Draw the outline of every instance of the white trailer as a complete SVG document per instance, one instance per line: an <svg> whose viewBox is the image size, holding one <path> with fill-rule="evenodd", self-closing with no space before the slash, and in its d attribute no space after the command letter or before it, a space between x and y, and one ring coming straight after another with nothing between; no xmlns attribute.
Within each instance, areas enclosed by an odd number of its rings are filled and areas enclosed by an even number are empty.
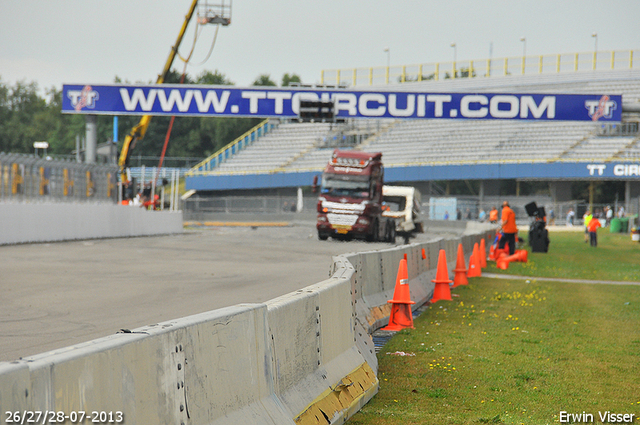
<svg viewBox="0 0 640 425"><path fill-rule="evenodd" d="M408 244L411 237L415 237L415 234L424 232L423 224L420 219L420 210L421 196L419 191L413 187L399 186L385 186L383 188L383 216L393 218L396 223L396 234L404 238L405 244Z"/></svg>

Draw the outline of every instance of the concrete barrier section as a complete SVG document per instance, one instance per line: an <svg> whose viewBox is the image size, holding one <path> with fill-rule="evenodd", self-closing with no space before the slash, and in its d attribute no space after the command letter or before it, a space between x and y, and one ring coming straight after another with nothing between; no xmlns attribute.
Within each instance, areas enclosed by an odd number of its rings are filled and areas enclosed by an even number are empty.
<svg viewBox="0 0 640 425"><path fill-rule="evenodd" d="M69 240L121 237L144 236L183 233L182 212L147 211L137 207L122 206L108 203L0 203L0 245L39 242L51 242Z"/></svg>
<svg viewBox="0 0 640 425"><path fill-rule="evenodd" d="M298 424L333 423L344 420L356 411L377 392L378 382L374 371L360 352L356 344L354 305L351 294L352 286L349 271L342 271L329 280L278 298L268 302L268 315L274 362L275 392Z"/></svg>
<svg viewBox="0 0 640 425"><path fill-rule="evenodd" d="M16 363L0 365L2 410L56 411L69 412L86 411L122 412L126 424L234 423L293 424L289 415L284 412L273 391L266 320L266 305L235 306L156 325L27 358Z"/></svg>

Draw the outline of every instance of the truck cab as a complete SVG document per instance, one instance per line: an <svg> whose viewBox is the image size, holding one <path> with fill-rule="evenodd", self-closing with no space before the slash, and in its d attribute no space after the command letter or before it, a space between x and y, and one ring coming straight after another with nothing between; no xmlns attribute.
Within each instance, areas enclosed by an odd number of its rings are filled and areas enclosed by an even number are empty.
<svg viewBox="0 0 640 425"><path fill-rule="evenodd" d="M335 150L323 173L317 208L317 227L319 240L325 240L329 237L344 239L356 238L371 241L395 241L395 221L382 215L383 189L383 178L384 172L381 153L367 153L353 150L351 151Z"/></svg>

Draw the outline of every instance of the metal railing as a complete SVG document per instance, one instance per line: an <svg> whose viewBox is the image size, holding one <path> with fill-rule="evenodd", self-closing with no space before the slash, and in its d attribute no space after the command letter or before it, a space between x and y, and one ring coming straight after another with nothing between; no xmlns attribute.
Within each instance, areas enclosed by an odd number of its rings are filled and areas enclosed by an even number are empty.
<svg viewBox="0 0 640 425"><path fill-rule="evenodd" d="M298 212L297 207L298 200L296 196L253 196L249 197L243 196L229 196L227 197L194 197L186 199L183 203L183 209L186 214L201 213L222 213L226 214L237 213L267 213L271 214L299 212L311 212L315 211L317 202L317 196L307 196L303 198L302 209Z"/></svg>
<svg viewBox="0 0 640 425"><path fill-rule="evenodd" d="M622 51L605 51L502 58L447 62L392 66L338 69L321 71L320 84L334 84L352 86L363 86L382 85L422 81L436 81L455 78L472 78L514 75L524 75L547 74L593 70L633 69L640 67L640 62L636 59L640 50L624 50Z"/></svg>
<svg viewBox="0 0 640 425"><path fill-rule="evenodd" d="M608 136L635 137L640 135L640 129L639 127L640 123L636 122L623 122L619 123L603 123L597 128L596 133L599 136Z"/></svg>
<svg viewBox="0 0 640 425"><path fill-rule="evenodd" d="M100 201L117 202L117 167L94 164L79 163L70 161L50 160L33 155L0 153L0 200L5 201L94 201Z"/></svg>
<svg viewBox="0 0 640 425"><path fill-rule="evenodd" d="M198 173L210 171L229 158L250 145L260 137L265 135L277 125L267 119L251 129L207 158L196 165L186 174L190 176Z"/></svg>

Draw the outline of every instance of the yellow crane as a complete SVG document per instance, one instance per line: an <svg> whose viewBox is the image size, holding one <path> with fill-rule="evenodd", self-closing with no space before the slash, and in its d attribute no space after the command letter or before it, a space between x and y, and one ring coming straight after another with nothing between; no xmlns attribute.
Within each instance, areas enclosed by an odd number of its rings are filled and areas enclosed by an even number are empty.
<svg viewBox="0 0 640 425"><path fill-rule="evenodd" d="M128 182L127 171L130 155L137 141L143 139L150 123L151 115L143 115L136 126L134 126L124 139L118 162L119 169L122 183ZM203 12L199 19L199 23L204 24L208 23L219 24L226 26L230 24L231 0L227 4L223 3L209 7L208 2L204 2ZM193 0L179 33L176 41L170 52L162 72L156 80L156 84L160 84L164 83L166 78L169 73L174 60L178 53L179 48L189 23L190 22L198 4L198 0ZM219 8L219 12L214 12L215 8Z"/></svg>

